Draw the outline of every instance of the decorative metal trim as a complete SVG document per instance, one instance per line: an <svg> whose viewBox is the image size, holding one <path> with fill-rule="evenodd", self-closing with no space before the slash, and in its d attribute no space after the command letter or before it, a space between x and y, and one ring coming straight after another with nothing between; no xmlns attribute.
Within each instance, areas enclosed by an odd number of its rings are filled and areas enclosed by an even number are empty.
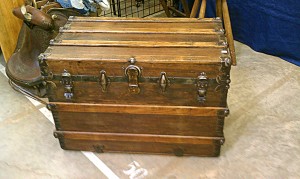
<svg viewBox="0 0 300 179"><path fill-rule="evenodd" d="M63 86L64 84L64 88L65 90L64 95L67 100L71 100L73 96L73 83L71 75L67 70L63 70L65 71L61 74L61 81L60 81Z"/></svg>
<svg viewBox="0 0 300 179"><path fill-rule="evenodd" d="M197 86L198 100L200 103L204 103L206 101L206 97L208 85L208 82L209 84L207 76L205 72L202 72L198 77Z"/></svg>
<svg viewBox="0 0 300 179"><path fill-rule="evenodd" d="M220 71L220 76L219 74L216 78L216 82L219 84L216 88L215 91L224 90L226 93L230 87L230 85L229 85L231 81L230 78L231 60L227 55L228 51L226 50L222 50L222 54L224 54L224 57L221 57L221 67L219 71ZM225 55L226 53L226 57Z"/></svg>
<svg viewBox="0 0 300 179"><path fill-rule="evenodd" d="M173 77L168 77L170 84L197 84L198 80L198 78L191 78ZM99 82L99 76L85 75L72 75L71 77L72 81L79 81L86 82L84 81L93 82ZM139 77L139 82L144 83L158 83L160 77L141 77L143 76ZM108 80L109 78L110 83L117 82L128 82L128 80L126 77L122 76L107 76ZM61 81L62 77L61 75L54 74L52 80L55 81ZM210 84L215 84L217 85L216 79L207 79Z"/></svg>
<svg viewBox="0 0 300 179"><path fill-rule="evenodd" d="M135 58L131 58L127 61L131 64L130 65L126 67L124 71L125 75L128 80L128 89L130 93L134 94L138 94L140 93L139 80L140 77L142 72L141 73L141 68L133 64L137 63Z"/></svg>

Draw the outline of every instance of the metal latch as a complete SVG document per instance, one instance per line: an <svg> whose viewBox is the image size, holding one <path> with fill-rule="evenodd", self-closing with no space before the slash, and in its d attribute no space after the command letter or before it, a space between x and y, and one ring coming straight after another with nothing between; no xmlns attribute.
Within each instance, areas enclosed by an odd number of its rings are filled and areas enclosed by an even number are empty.
<svg viewBox="0 0 300 179"><path fill-rule="evenodd" d="M139 82L139 78L141 75L141 69L137 66L133 64L137 61L133 58L130 58L129 61L131 64L125 70L125 75L128 79L128 83L129 87L128 89L130 93L135 94L136 94L140 93Z"/></svg>
<svg viewBox="0 0 300 179"><path fill-rule="evenodd" d="M72 99L73 95L73 82L71 76L70 72L69 74L67 70L63 70L65 71L61 74L62 76L62 78L60 82L64 85L64 95L67 100L68 100Z"/></svg>
<svg viewBox="0 0 300 179"><path fill-rule="evenodd" d="M167 87L170 85L170 81L168 79L166 75L166 72L161 72L161 75L158 81L160 87L163 93L164 92L165 92Z"/></svg>
<svg viewBox="0 0 300 179"><path fill-rule="evenodd" d="M197 86L198 90L197 88L198 96L198 100L200 103L204 103L206 100L206 96L208 85L208 81L207 76L205 72L202 72L198 77Z"/></svg>
<svg viewBox="0 0 300 179"><path fill-rule="evenodd" d="M102 70L101 69L100 74L99 83L101 87L102 91L102 92L106 92L110 81L109 80L106 74L106 71Z"/></svg>

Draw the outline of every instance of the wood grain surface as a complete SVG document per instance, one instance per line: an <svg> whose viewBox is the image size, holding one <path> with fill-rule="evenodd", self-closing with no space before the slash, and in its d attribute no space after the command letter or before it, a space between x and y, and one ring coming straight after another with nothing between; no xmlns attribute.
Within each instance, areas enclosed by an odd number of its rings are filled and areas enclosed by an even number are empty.
<svg viewBox="0 0 300 179"><path fill-rule="evenodd" d="M153 135L137 134L126 134L104 133L71 132L69 131L57 131L53 134L57 136L63 149L76 150L82 150L100 152L111 152L144 153L169 154L181 156L184 155L211 156L218 156L220 148L220 141L224 139L223 137L200 137L178 136Z"/></svg>
<svg viewBox="0 0 300 179"><path fill-rule="evenodd" d="M20 6L24 4L24 0L5 0L0 2L0 44L2 52L6 61L8 61L11 56L13 53L16 47L19 32L21 28L22 24L22 20L19 19L12 14L12 9Z"/></svg>
<svg viewBox="0 0 300 179"><path fill-rule="evenodd" d="M220 145L224 142L223 133L224 118L227 113L227 90L226 86L229 67L224 66L224 60L229 57L225 36L223 30L221 19L198 19L194 18L180 19L130 19L71 17L66 25L60 30L60 34L52 41L50 46L44 54L45 69L44 74L50 74L46 78L49 84L47 92L56 127L55 136L59 139L62 149L95 151L99 152L117 152L146 153L205 156L218 156L220 152ZM65 84L61 83L61 74L66 70L72 77L72 99L66 99L64 94L68 88ZM104 70L109 82L106 91L101 90L100 77ZM162 74L166 75L169 80L166 90L162 91L158 82ZM126 69L134 67L139 75L134 81L130 81L131 76L127 74ZM134 94L129 90L129 85L138 86L140 91ZM199 102L199 96L203 91L205 87L205 102Z"/></svg>

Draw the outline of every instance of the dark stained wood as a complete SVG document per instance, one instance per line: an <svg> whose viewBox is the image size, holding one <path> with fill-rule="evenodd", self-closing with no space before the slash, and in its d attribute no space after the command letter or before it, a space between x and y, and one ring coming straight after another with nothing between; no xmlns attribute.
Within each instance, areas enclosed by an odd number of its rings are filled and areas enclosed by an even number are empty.
<svg viewBox="0 0 300 179"><path fill-rule="evenodd" d="M224 138L222 137L207 137L185 136L163 135L138 134L123 134L125 133L120 134L116 133L106 133L86 132L82 132L62 131L55 131L59 135L58 136L62 135L66 138L74 140L78 139L81 140L97 140L114 141L118 140L119 141L143 142L150 142L154 141L158 143L169 143L182 144L186 143L193 144L212 144L214 140L224 140Z"/></svg>
<svg viewBox="0 0 300 179"><path fill-rule="evenodd" d="M167 3L165 0L160 0L160 2L164 10L166 15L168 16L166 17L171 17L171 14L168 8Z"/></svg>
<svg viewBox="0 0 300 179"><path fill-rule="evenodd" d="M162 72L166 72L169 78L176 77L183 77L184 74L186 78L187 77L195 78L202 72L206 72L209 78L215 78L220 72L219 70L220 66L208 61L207 60L207 64L196 63L196 60L186 58L181 60L177 58L173 62L167 60L171 58L171 56L160 56L164 58L159 62L154 62L158 57L147 56L147 58L144 56L134 56L137 61L135 65L143 68L142 73L142 77L159 77ZM108 76L125 76L124 69L130 64L127 62L130 57L129 58L117 59L108 59L96 60L98 59L90 60L84 60L86 59L78 60L73 59L55 61L57 60L48 60L47 62L49 66L49 72L52 72L54 74L61 74L63 71L65 69L73 75L90 75L99 76L99 72L102 70L105 70ZM192 61L195 61L195 63L188 63ZM112 62L115 65L111 65Z"/></svg>
<svg viewBox="0 0 300 179"><path fill-rule="evenodd" d="M185 156L193 155L191 156L211 157L215 157L219 156L220 149L220 145L206 144L199 144L195 145L186 143L187 144L179 144L181 145L170 143L144 142L113 141L104 141L98 140L100 141L90 140L77 140L63 139L63 143L61 141L61 148L68 150L78 150L98 152L121 153L125 153L160 154L176 155L180 156L184 155Z"/></svg>
<svg viewBox="0 0 300 179"><path fill-rule="evenodd" d="M219 137L192 137L188 136L154 135L147 135L125 134L103 133L96 133L74 132L65 131L61 132L58 131L54 134L59 138L62 149L79 150L83 150L99 152L112 152L145 153L165 154L180 155L213 156L218 156L220 149L220 141L225 138Z"/></svg>
<svg viewBox="0 0 300 179"><path fill-rule="evenodd" d="M138 95L132 94L128 91L128 83L121 83L117 82L111 83L108 87L107 92L102 92L100 86L98 82L74 82L74 96L72 102L85 103L117 104L122 104L141 105L145 104L154 105L186 106L213 107L226 107L226 95L221 91L216 92L215 89L218 85L209 86L207 93L206 101L204 104L199 102L197 98L197 88L194 84L188 85L171 84L163 94L158 84L152 83L140 83L140 87L141 91ZM50 101L63 102L70 102L64 98L64 86L59 82L55 80L56 88L53 92L49 93L48 94Z"/></svg>
<svg viewBox="0 0 300 179"><path fill-rule="evenodd" d="M91 132L96 132L107 133L111 132L116 133L123 133L142 134L165 135L199 136L203 136L216 137L214 136L222 137L223 126L224 118L219 118L216 116L207 117L191 116L161 115L141 114L124 114L93 112L89 113L83 112L69 112L57 111L58 115L57 116L59 120L59 130L66 131Z"/></svg>
<svg viewBox="0 0 300 179"><path fill-rule="evenodd" d="M128 114L143 114L160 115L164 115L187 116L216 116L218 111L225 109L221 107L202 107L180 106L170 106L148 105L137 105L115 104L100 104L78 103L67 103L53 102L50 104L54 104L56 109L59 111L72 112L99 112L105 113Z"/></svg>

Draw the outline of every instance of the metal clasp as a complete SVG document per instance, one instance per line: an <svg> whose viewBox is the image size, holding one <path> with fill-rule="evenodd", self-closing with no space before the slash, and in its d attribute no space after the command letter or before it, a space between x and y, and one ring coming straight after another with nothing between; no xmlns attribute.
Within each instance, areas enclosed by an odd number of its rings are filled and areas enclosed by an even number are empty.
<svg viewBox="0 0 300 179"><path fill-rule="evenodd" d="M65 70L64 71L62 74L62 78L60 82L64 85L65 92L64 93L65 98L68 100L72 99L73 95L73 82L71 78L71 74L67 72L69 71Z"/></svg>
<svg viewBox="0 0 300 179"><path fill-rule="evenodd" d="M106 92L110 81L109 80L106 74L106 71L102 70L100 72L100 76L99 81L102 91L102 92Z"/></svg>
<svg viewBox="0 0 300 179"><path fill-rule="evenodd" d="M167 87L170 85L170 81L168 79L166 75L166 72L161 72L161 76L159 80L158 81L160 87L163 93L164 92L165 92Z"/></svg>
<svg viewBox="0 0 300 179"><path fill-rule="evenodd" d="M128 83L129 87L128 89L130 93L135 94L136 94L140 93L139 82L139 78L141 75L141 70L138 66L134 65L133 64L137 61L133 58L132 58L128 60L131 64L125 70L125 75L128 79Z"/></svg>
<svg viewBox="0 0 300 179"><path fill-rule="evenodd" d="M197 88L198 96L198 100L200 103L204 103L206 100L206 96L208 85L208 80L207 76L205 72L202 72L198 77L197 85L198 89Z"/></svg>

